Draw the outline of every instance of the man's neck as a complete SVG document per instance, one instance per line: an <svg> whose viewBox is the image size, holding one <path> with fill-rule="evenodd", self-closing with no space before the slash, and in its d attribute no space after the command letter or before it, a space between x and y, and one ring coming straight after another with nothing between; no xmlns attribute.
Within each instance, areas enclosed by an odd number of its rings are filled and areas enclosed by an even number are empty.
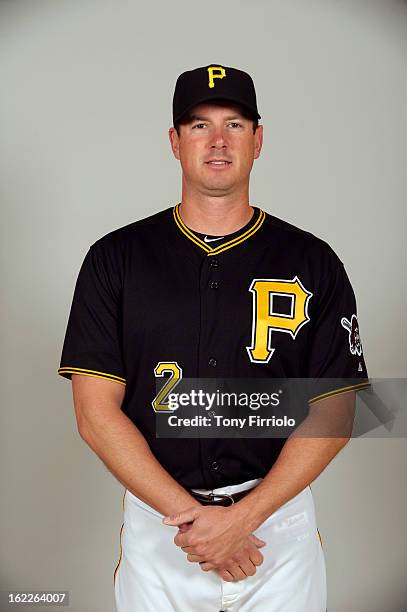
<svg viewBox="0 0 407 612"><path fill-rule="evenodd" d="M210 235L225 235L233 233L246 225L250 220L253 214L253 209L250 205L248 199L248 194L242 194L243 197L236 196L204 197L199 197L189 198L183 194L179 211L181 217L186 226L199 233L204 233Z"/></svg>

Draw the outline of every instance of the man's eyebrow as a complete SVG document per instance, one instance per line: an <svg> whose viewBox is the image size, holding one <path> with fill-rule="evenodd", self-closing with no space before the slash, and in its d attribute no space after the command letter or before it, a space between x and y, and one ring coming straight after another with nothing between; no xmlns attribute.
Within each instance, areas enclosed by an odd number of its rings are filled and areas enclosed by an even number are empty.
<svg viewBox="0 0 407 612"><path fill-rule="evenodd" d="M200 115L193 114L189 117L191 122L196 121L210 121L210 119L211 118ZM225 118L226 121L229 121L233 119L237 119L242 120L243 118L240 114L236 114Z"/></svg>

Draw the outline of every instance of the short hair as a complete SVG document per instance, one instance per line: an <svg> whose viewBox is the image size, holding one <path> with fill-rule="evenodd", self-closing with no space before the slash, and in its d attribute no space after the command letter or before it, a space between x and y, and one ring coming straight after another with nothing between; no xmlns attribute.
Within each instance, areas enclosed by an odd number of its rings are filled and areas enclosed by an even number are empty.
<svg viewBox="0 0 407 612"><path fill-rule="evenodd" d="M219 99L212 101L207 101L204 103L214 104L222 106L234 106L238 108L240 113L244 118L252 121L253 125L253 133L255 133L259 124L258 122L258 118L253 115L246 107L236 102L233 102L226 99ZM193 109L191 109L183 114L181 118L176 122L174 123L174 127L177 132L178 136L180 135L180 125L188 124L191 120L191 117L193 113Z"/></svg>

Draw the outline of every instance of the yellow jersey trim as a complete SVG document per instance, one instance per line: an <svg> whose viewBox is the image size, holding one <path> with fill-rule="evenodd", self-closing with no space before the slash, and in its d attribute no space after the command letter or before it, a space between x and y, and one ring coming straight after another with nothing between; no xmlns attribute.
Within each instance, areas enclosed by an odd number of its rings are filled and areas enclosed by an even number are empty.
<svg viewBox="0 0 407 612"><path fill-rule="evenodd" d="M113 580L115 586L116 579L117 573L121 564L122 560L123 553L122 540L122 534L124 526L124 521L121 527L119 536L120 544L120 553L119 560L116 567L114 571ZM122 502L123 513L124 513L125 495L126 497L127 489L125 489L125 490Z"/></svg>
<svg viewBox="0 0 407 612"><path fill-rule="evenodd" d="M111 374L103 372L86 369L74 367L65 367L61 367L57 369L58 374L68 379L72 378L68 375L79 374L87 376L92 376L105 379L112 380L121 384L125 385L126 381L124 378Z"/></svg>
<svg viewBox="0 0 407 612"><path fill-rule="evenodd" d="M261 208L259 216L254 224L243 233L217 247L212 247L199 238L186 226L181 218L179 211L180 203L178 203L173 209L173 215L176 224L183 234L194 243L205 251L208 256L216 255L237 245L245 241L260 229L266 217L266 214Z"/></svg>
<svg viewBox="0 0 407 612"><path fill-rule="evenodd" d="M120 530L119 541L120 539L120 555L119 560L114 572L113 579L114 584L115 586L116 576L118 571L121 564L122 558L122 534L124 526L124 523L123 523Z"/></svg>
<svg viewBox="0 0 407 612"><path fill-rule="evenodd" d="M365 381L360 383L352 385L338 389L316 396L308 401L309 404L317 401L323 399L344 393L354 390L359 390L371 385L369 381Z"/></svg>

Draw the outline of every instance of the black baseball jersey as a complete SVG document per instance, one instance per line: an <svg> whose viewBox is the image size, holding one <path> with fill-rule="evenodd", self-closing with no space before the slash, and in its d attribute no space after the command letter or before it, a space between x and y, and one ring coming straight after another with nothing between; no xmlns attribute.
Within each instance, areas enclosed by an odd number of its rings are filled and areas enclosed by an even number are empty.
<svg viewBox="0 0 407 612"><path fill-rule="evenodd" d="M252 438L245 439L157 438L155 428L156 378L176 366L186 378L248 378L252 377L297 378L348 378L360 381L345 388L331 389L331 394L366 387L368 382L359 331L354 293L342 262L326 242L256 207L248 224L240 230L224 237L204 236L189 229L180 218L179 204L110 232L91 245L84 259L77 279L58 372L69 380L73 372L108 379L126 386L122 409L144 435L158 461L185 488L214 488L265 476L276 460L285 440Z"/></svg>

